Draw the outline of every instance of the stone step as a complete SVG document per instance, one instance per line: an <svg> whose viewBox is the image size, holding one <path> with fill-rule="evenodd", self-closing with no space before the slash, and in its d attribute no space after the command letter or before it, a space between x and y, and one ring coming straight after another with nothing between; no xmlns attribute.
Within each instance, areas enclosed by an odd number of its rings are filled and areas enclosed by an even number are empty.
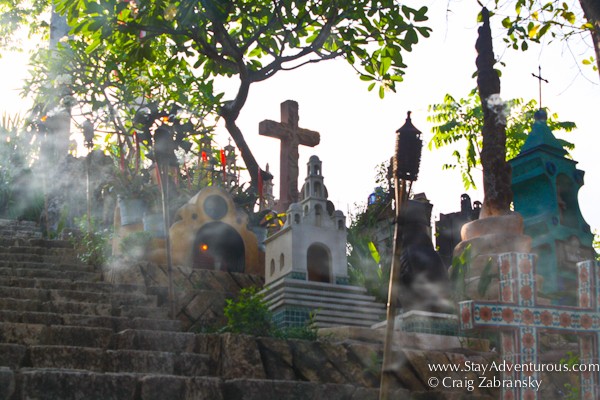
<svg viewBox="0 0 600 400"><path fill-rule="evenodd" d="M111 316L103 316L72 314L62 314L43 312L0 310L0 321L6 322L27 323L50 325L60 325L85 326L107 328L117 332L128 329L158 330L161 331L181 331L181 322L177 320L144 318L136 317L132 318Z"/></svg>
<svg viewBox="0 0 600 400"><path fill-rule="evenodd" d="M376 311L386 310L386 306L382 303L375 302L370 298L356 299L358 298L352 297L348 298L340 296L331 297L328 292L316 292L300 290L294 290L294 288L289 288L291 289L283 291L283 290L272 293L265 297L265 300L274 304L277 302L284 300L289 300L309 302L316 302L335 305L340 307L349 306L361 312Z"/></svg>
<svg viewBox="0 0 600 400"><path fill-rule="evenodd" d="M4 268L23 269L45 269L55 271L67 271L90 272L94 272L95 268L92 266L79 263L52 263L41 261L36 262L28 261L11 261L0 257L0 269Z"/></svg>
<svg viewBox="0 0 600 400"><path fill-rule="evenodd" d="M108 348L111 343L113 333L112 329L92 327L57 325L31 324L4 322L0 322L0 337L3 343L7 343L29 345L71 345L85 347L91 347Z"/></svg>
<svg viewBox="0 0 600 400"><path fill-rule="evenodd" d="M27 346L19 344L9 343L0 343L0 366L4 366L15 370L23 366L26 359Z"/></svg>
<svg viewBox="0 0 600 400"><path fill-rule="evenodd" d="M36 255L59 256L69 256L76 257L77 255L76 251L72 248L60 247L49 247L30 246L27 241L18 246L11 245L5 246L0 241L0 255L2 256L10 254L23 254Z"/></svg>
<svg viewBox="0 0 600 400"><path fill-rule="evenodd" d="M16 277L39 278L61 279L94 282L98 282L102 281L102 274L99 272L94 272L78 270L70 270L48 269L46 264L46 268L7 267L0 265L0 276L12 276Z"/></svg>
<svg viewBox="0 0 600 400"><path fill-rule="evenodd" d="M200 349L201 345L198 341L196 334L187 332L170 332L146 330L134 330L130 329L119 332L114 335L113 349L127 349L148 350L168 352L189 352L193 353Z"/></svg>
<svg viewBox="0 0 600 400"><path fill-rule="evenodd" d="M4 253L0 255L0 261L8 263L16 262L31 263L37 263L60 264L83 264L73 255L48 255L38 254L16 253Z"/></svg>
<svg viewBox="0 0 600 400"><path fill-rule="evenodd" d="M68 302L60 301L51 302L49 301L45 302L37 300L18 299L0 298L0 309L5 310L44 312L63 314L79 314L101 316L107 316L136 317L156 319L167 319L168 315L168 309L161 307L130 306L126 305L118 306L106 303L99 304L95 303Z"/></svg>
<svg viewBox="0 0 600 400"><path fill-rule="evenodd" d="M97 282L77 281L62 279L40 278L10 277L12 276L0 276L0 286L6 286L28 288L51 289L63 290L86 291L104 293L118 292L133 293L146 293L146 287L141 285L125 284L114 284L107 282Z"/></svg>
<svg viewBox="0 0 600 400"><path fill-rule="evenodd" d="M129 350L109 350L96 348L67 346L30 346L29 351L29 366L35 368L50 368L75 369L99 372L123 372L149 374L159 374L185 376L205 376L209 374L209 356L204 354L163 352L157 351Z"/></svg>
<svg viewBox="0 0 600 400"><path fill-rule="evenodd" d="M367 294L365 289L361 287L341 285L333 285L316 282L284 278L271 283L262 292L266 294L265 299L266 302L275 294L281 292L284 287L286 292L293 293L312 295L319 297L327 296L330 301L334 301L337 299L344 301L363 302L371 303L375 301L375 297Z"/></svg>
<svg viewBox="0 0 600 400"><path fill-rule="evenodd" d="M18 382L13 398L28 399L95 400L132 400L136 399L137 376L133 374L105 373L97 373L88 371L53 369L23 369L15 377Z"/></svg>
<svg viewBox="0 0 600 400"><path fill-rule="evenodd" d="M44 239L38 238L40 239L29 239L29 246L48 248L53 248L58 249L63 248L72 249L73 245L71 241L67 240L56 240Z"/></svg>
<svg viewBox="0 0 600 400"><path fill-rule="evenodd" d="M377 313L362 313L358 311L354 310L343 309L327 308L323 308L319 309L316 309L316 317L326 318L331 319L335 318L346 319L360 319L364 321L373 321L372 323L380 322L385 319L385 311Z"/></svg>
<svg viewBox="0 0 600 400"><path fill-rule="evenodd" d="M83 291L61 290L50 289L28 288L12 287L0 286L0 298L27 299L33 300L57 302L64 301L68 302L72 301L86 303L107 303L117 305L155 306L157 303L157 296L138 293L123 293L119 292L109 293L103 293Z"/></svg>
<svg viewBox="0 0 600 400"><path fill-rule="evenodd" d="M234 400L298 400L317 399L340 400L378 400L378 390L346 384L325 384L312 382L256 379L237 379L224 381L218 378L200 376L188 377L154 374L102 373L78 370L44 369L24 369L15 374L15 379L19 381L14 398L30 399L143 400L187 399ZM410 398L409 392L404 389L396 389L389 397L395 399ZM445 398L438 395L430 398L440 399Z"/></svg>

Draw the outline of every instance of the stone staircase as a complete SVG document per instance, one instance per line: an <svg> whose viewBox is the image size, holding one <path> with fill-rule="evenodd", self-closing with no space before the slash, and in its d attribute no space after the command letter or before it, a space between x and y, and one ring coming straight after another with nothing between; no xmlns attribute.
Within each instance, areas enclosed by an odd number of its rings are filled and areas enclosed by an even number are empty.
<svg viewBox="0 0 600 400"><path fill-rule="evenodd" d="M199 334L181 331L181 321L168 319L168 307L160 302L167 288L105 282L101 272L78 261L74 250L68 241L42 239L36 226L32 223L0 220L0 400L35 399L56 399L99 400L116 399L139 400L191 399L224 400L262 400L319 398L340 399L377 399L377 390L340 382L334 383L267 374L256 342L237 335Z"/></svg>
<svg viewBox="0 0 600 400"><path fill-rule="evenodd" d="M180 332L180 321L167 319L168 309L164 306L158 306L157 295L150 293L146 287L105 282L100 272L78 261L69 241L51 241L41 239L37 227L31 223L0 220L0 399L97 399L176 398L155 396L163 391L151 389L156 381L196 376L207 376L209 372L209 356L196 350L196 334Z"/></svg>
<svg viewBox="0 0 600 400"><path fill-rule="evenodd" d="M181 321L169 319L167 306L163 300L166 287L130 284L116 284L105 281L101 272L79 262L70 242L43 240L34 224L0 220L0 400L305 400L310 399L345 400L377 400L378 392L381 345L351 341L339 343L286 340L230 334L201 334L181 331ZM412 361L395 374L392 399L405 399L421 392L419 399L456 399L437 393L432 398L419 371L432 354L406 351L405 356ZM449 362L447 357L440 353L440 362ZM490 399L487 395L467 398Z"/></svg>

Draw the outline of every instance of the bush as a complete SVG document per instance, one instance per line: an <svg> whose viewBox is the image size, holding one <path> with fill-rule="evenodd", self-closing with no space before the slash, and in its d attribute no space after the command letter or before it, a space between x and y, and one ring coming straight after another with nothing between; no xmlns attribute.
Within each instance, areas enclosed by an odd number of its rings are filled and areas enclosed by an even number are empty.
<svg viewBox="0 0 600 400"><path fill-rule="evenodd" d="M143 231L139 231L126 235L122 240L119 247L122 254L129 259L136 260L143 260L148 251L153 237L152 232Z"/></svg>
<svg viewBox="0 0 600 400"><path fill-rule="evenodd" d="M78 259L84 263L98 268L105 264L109 256L109 242L111 235L107 229L100 231L95 229L96 225L92 220L91 229L88 229L86 220L82 218L80 221L75 221L81 232L77 234L71 234L71 241L77 254Z"/></svg>
<svg viewBox="0 0 600 400"><path fill-rule="evenodd" d="M287 339L317 340L317 330L314 323L314 314L311 312L309 320L305 325L297 327L288 327L281 329L276 328L272 321L273 315L264 301L264 295L260 294L258 288L254 287L250 288L245 288L241 290L237 299L230 299L226 300L226 305L224 309L224 314L228 321L226 326L221 331L225 332L240 333L256 336L266 336Z"/></svg>
<svg viewBox="0 0 600 400"><path fill-rule="evenodd" d="M226 326L223 330L227 332L242 333L257 336L272 336L273 331L272 314L268 307L264 301L264 296L258 292L258 288L253 287L241 289L237 300L229 299L226 300L226 305L224 309L224 314L228 321Z"/></svg>

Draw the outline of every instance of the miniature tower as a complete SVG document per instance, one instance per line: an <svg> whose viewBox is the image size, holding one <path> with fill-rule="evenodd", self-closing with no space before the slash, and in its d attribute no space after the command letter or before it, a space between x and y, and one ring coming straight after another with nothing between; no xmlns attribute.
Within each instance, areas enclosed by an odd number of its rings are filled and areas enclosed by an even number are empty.
<svg viewBox="0 0 600 400"><path fill-rule="evenodd" d="M308 173L301 194L301 203L292 203L287 211L286 222L280 231L268 239L266 243L266 256L267 266L265 279L267 284L283 276L290 275L294 278L325 283L346 283L348 279L346 253L346 237L345 216L341 211L333 209L333 204L327 200L327 191L324 185L321 166L321 162L317 156L312 156L308 163Z"/></svg>
<svg viewBox="0 0 600 400"><path fill-rule="evenodd" d="M262 190L263 194L263 198L260 205L261 210L267 209L271 210L275 208L275 199L273 193L273 183L272 179L267 179L269 180L264 180ZM270 175L270 168L267 162L265 172Z"/></svg>
<svg viewBox="0 0 600 400"><path fill-rule="evenodd" d="M544 277L543 292L561 294L560 304L575 304L577 293L577 262L592 259L594 255L592 244L593 236L579 209L578 198L578 191L584 183L584 172L576 168L577 162L566 157L567 153L548 127L546 111L540 110L536 112L532 130L521 150L520 154L510 161L512 168L512 187L514 195L514 209L524 217L524 233L532 237L532 251L538 255L538 274Z"/></svg>
<svg viewBox="0 0 600 400"><path fill-rule="evenodd" d="M346 244L347 234L344 214L339 210L335 210L332 202L328 200L328 194L322 173L322 164L318 157L312 155L307 165L307 176L300 195L300 203L291 203L286 214L286 221L283 228L265 240L265 298L275 317L275 323L279 326L297 326L306 322L311 312L316 312L316 322L318 326L348 325L370 326L382 318L385 311L383 304L374 303L373 298L366 295L365 289L348 285L348 270L346 252ZM356 309L360 303L361 313Z"/></svg>
<svg viewBox="0 0 600 400"><path fill-rule="evenodd" d="M237 166L236 161L235 147L231 143L231 139L229 139L228 145L224 147L225 163L225 179L224 186L228 188L234 187L239 185L239 181L238 170Z"/></svg>

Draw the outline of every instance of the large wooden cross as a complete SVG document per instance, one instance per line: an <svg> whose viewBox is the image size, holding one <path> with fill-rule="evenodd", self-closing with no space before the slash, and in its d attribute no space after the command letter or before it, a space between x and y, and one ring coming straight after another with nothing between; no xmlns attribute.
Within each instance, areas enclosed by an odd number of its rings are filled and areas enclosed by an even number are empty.
<svg viewBox="0 0 600 400"><path fill-rule="evenodd" d="M270 120L265 120L259 123L259 135L274 137L281 140L280 161L280 196L277 208L279 212L285 212L290 204L298 201L298 179L299 171L298 166L299 154L298 149L299 145L303 145L313 147L319 144L320 140L320 136L318 132L313 131L299 127L298 103L290 100L281 103L281 122L277 122Z"/></svg>
<svg viewBox="0 0 600 400"><path fill-rule="evenodd" d="M578 293L578 307L543 305L539 304L536 294L535 275L535 255L523 253L507 253L499 255L494 260L498 265L500 301L464 301L459 304L461 329L467 331L484 328L500 330L502 357L509 364L538 364L539 339L538 334L542 331L549 331L555 333L569 333L579 336L580 364L590 364L597 363L599 352L600 330L600 263L596 261L586 261L578 263L579 288ZM599 398L598 387L599 375L597 370L580 372L581 383L580 394L582 399L590 400ZM538 399L538 392L529 388L508 388L503 386L502 400L524 399L529 400ZM536 378L537 372L513 371L504 373L504 380L516 381Z"/></svg>

